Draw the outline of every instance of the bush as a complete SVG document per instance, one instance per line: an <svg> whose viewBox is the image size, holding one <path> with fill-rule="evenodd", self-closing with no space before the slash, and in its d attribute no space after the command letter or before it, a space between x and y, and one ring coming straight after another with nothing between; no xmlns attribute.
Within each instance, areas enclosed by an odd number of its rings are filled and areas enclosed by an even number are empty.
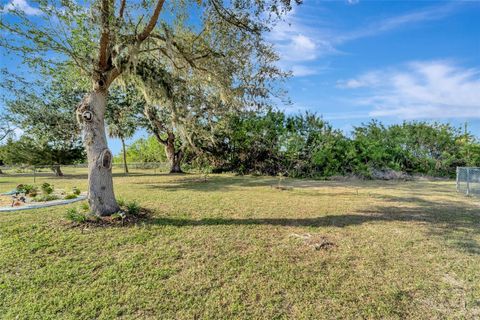
<svg viewBox="0 0 480 320"><path fill-rule="evenodd" d="M75 194L69 194L65 196L64 199L67 200L72 199L76 199L78 196Z"/></svg>
<svg viewBox="0 0 480 320"><path fill-rule="evenodd" d="M81 192L79 188L75 187L73 189L73 194L78 196L79 194L80 196Z"/></svg>
<svg viewBox="0 0 480 320"><path fill-rule="evenodd" d="M49 185L51 184L45 182L45 183L42 184L41 188L43 193L47 195L49 195L53 193L54 189L53 185Z"/></svg>
<svg viewBox="0 0 480 320"><path fill-rule="evenodd" d="M58 196L49 194L44 194L46 195L41 195L37 196L32 200L34 201L39 202L43 202L57 200L60 198Z"/></svg>
<svg viewBox="0 0 480 320"><path fill-rule="evenodd" d="M36 186L32 185L25 185L21 184L16 187L17 192L24 193L27 195L35 196L36 195L38 190Z"/></svg>
<svg viewBox="0 0 480 320"><path fill-rule="evenodd" d="M66 215L65 217L70 221L78 223L83 223L87 221L87 217L84 213L80 212L78 212L78 210L74 208L71 208L67 210Z"/></svg>

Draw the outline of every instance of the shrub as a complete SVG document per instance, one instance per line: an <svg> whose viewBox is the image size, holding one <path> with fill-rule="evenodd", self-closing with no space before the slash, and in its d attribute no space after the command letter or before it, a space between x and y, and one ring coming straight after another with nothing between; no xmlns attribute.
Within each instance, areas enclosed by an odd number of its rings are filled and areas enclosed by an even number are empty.
<svg viewBox="0 0 480 320"><path fill-rule="evenodd" d="M21 184L17 186L16 189L18 192L27 194L28 195L34 196L36 195L38 190L36 186L32 185L25 185Z"/></svg>
<svg viewBox="0 0 480 320"><path fill-rule="evenodd" d="M64 199L68 200L71 199L76 199L78 196L75 194L69 194L65 196Z"/></svg>
<svg viewBox="0 0 480 320"><path fill-rule="evenodd" d="M137 201L131 201L126 204L127 213L131 215L138 215L140 211L140 206Z"/></svg>
<svg viewBox="0 0 480 320"><path fill-rule="evenodd" d="M44 194L46 195L40 195L35 197L33 200L37 202L43 202L57 200L60 198L58 196L49 194Z"/></svg>
<svg viewBox="0 0 480 320"><path fill-rule="evenodd" d="M75 187L73 189L73 194L78 196L79 194L80 196L81 192L79 188Z"/></svg>
<svg viewBox="0 0 480 320"><path fill-rule="evenodd" d="M87 217L84 213L80 212L78 212L78 210L74 208L71 208L67 210L66 215L65 217L70 221L79 223L83 223L87 221Z"/></svg>
<svg viewBox="0 0 480 320"><path fill-rule="evenodd" d="M45 182L45 183L42 184L41 188L43 193L47 195L49 195L53 193L54 189L53 185L49 185L51 184Z"/></svg>

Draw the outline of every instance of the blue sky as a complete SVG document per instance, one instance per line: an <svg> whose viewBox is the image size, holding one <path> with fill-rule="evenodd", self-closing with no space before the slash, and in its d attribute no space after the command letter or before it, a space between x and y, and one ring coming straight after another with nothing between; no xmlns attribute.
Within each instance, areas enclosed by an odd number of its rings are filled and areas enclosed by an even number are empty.
<svg viewBox="0 0 480 320"><path fill-rule="evenodd" d="M280 66L293 72L293 77L287 81L286 85L293 104L282 108L289 113L311 111L321 115L336 127L348 132L354 126L375 118L386 124L398 123L404 120L422 120L448 122L460 127L467 121L472 132L480 138L480 1L365 1L361 0L319 1L305 0L301 6L296 7L267 37L275 45L281 57ZM34 16L36 10L29 6L27 0L9 0ZM2 56L1 66L17 67L15 58ZM120 141L112 140L108 143L115 154L120 151ZM142 130L136 134L134 139L147 134Z"/></svg>
<svg viewBox="0 0 480 320"><path fill-rule="evenodd" d="M467 120L471 131L480 137L480 2L412 1L307 1L288 15L287 20L273 31L270 38L276 45L282 58L281 66L293 70L294 76L288 83L289 93L294 103L285 110L293 112L308 110L322 115L336 127L348 131L354 126L375 118L387 124L396 123L405 120L434 120L461 125Z"/></svg>

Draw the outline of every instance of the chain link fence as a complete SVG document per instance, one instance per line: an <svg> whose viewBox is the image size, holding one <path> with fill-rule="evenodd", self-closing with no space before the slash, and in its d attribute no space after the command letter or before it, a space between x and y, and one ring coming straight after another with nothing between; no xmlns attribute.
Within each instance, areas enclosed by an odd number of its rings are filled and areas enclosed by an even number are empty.
<svg viewBox="0 0 480 320"><path fill-rule="evenodd" d="M18 177L31 178L33 183L37 183L46 178L69 178L88 179L88 165L84 162L83 164L67 165L48 165L26 166L0 166L0 177L9 177L13 178ZM137 175L154 175L164 173L168 173L170 168L168 163L154 162L149 162L147 163L127 163L128 173L125 173L124 164L122 163L116 163L112 164L112 172L114 176Z"/></svg>
<svg viewBox="0 0 480 320"><path fill-rule="evenodd" d="M480 167L457 167L456 184L457 192L463 193L467 195L473 195L480 196Z"/></svg>

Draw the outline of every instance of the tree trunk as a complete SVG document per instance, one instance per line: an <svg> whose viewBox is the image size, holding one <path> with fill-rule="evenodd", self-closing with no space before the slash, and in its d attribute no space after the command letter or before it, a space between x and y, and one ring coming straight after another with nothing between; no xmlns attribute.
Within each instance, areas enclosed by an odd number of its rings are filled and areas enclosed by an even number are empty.
<svg viewBox="0 0 480 320"><path fill-rule="evenodd" d="M88 94L77 108L77 115L83 126L84 143L87 154L89 174L88 175L88 200L91 212L99 216L107 216L119 211L119 207L116 201L113 188L112 169L112 154L107 145L104 121L104 116L106 107L107 89L99 88Z"/></svg>
<svg viewBox="0 0 480 320"><path fill-rule="evenodd" d="M54 170L55 176L59 177L64 176L63 172L61 170L60 165L56 165L52 167L53 172Z"/></svg>
<svg viewBox="0 0 480 320"><path fill-rule="evenodd" d="M175 149L175 137L173 133L172 132L168 132L167 142L165 145L165 149L167 157L168 161L169 159L171 170L170 168L170 173L184 173L181 169L181 162L183 157L183 153L181 150L177 151Z"/></svg>
<svg viewBox="0 0 480 320"><path fill-rule="evenodd" d="M125 142L123 138L121 140L122 144L123 154L124 170L125 174L128 174L129 173L127 164L126 155L126 151Z"/></svg>

